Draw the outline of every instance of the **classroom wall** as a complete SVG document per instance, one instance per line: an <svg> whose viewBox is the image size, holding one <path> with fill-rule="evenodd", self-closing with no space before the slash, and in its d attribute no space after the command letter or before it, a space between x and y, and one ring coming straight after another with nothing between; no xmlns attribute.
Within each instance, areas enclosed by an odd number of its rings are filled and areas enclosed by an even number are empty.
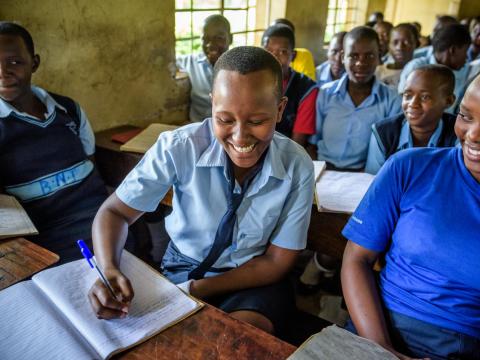
<svg viewBox="0 0 480 360"><path fill-rule="evenodd" d="M328 0L304 0L300 1L296 0L288 0L286 5L285 16L295 24L296 47L304 47L310 49L314 57L316 63L319 63L325 59L325 53L323 47L323 43L326 21L326 17L328 6Z"/></svg>
<svg viewBox="0 0 480 360"><path fill-rule="evenodd" d="M458 15L460 19L468 17L480 16L480 1L478 0L462 0L460 4L459 13Z"/></svg>
<svg viewBox="0 0 480 360"><path fill-rule="evenodd" d="M95 130L100 130L127 123L142 126L154 121L177 123L187 119L188 83L174 80L174 0L149 1L107 0L41 0L3 0L0 9L0 19L20 22L31 31L36 47L36 52L40 54L42 63L33 79L34 83L53 91L73 97L83 106Z"/></svg>
<svg viewBox="0 0 480 360"><path fill-rule="evenodd" d="M407 22L418 21L422 26L422 35L429 35L434 25L436 15L448 15L457 16L461 1L459 0L387 0L385 11L385 19L396 24L403 22Z"/></svg>

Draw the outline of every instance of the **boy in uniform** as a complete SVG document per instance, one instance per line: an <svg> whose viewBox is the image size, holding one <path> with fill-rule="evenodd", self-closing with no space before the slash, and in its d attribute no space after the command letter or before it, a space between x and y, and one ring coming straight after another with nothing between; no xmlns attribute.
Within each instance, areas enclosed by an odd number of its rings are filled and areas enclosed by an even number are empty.
<svg viewBox="0 0 480 360"><path fill-rule="evenodd" d="M292 139L301 145L305 147L309 136L315 134L315 102L318 90L314 81L305 75L295 71L290 66L295 45L294 33L288 26L281 24L277 24L269 27L264 33L262 39L263 47L275 56L282 66L283 80L282 82L284 94L288 99L286 107L283 113L282 121L276 125L276 130Z"/></svg>
<svg viewBox="0 0 480 360"><path fill-rule="evenodd" d="M261 48L244 46L232 49L221 56L215 65L212 95L212 118L168 132L162 133L156 143L119 187L102 206L94 221L94 247L96 257L121 301L114 300L100 280L94 284L88 297L98 317L108 319L126 316L133 293L130 283L118 269L128 226L146 211L153 211L171 186L174 191L172 214L166 218L166 227L171 240L162 264L164 274L193 295L217 306L235 317L269 332L282 332L286 314L293 304L292 290L285 277L294 264L300 251L305 247L313 194L313 164L302 147L285 137L275 133L275 126L281 119L287 100L282 94L282 72L280 64L271 54Z"/></svg>

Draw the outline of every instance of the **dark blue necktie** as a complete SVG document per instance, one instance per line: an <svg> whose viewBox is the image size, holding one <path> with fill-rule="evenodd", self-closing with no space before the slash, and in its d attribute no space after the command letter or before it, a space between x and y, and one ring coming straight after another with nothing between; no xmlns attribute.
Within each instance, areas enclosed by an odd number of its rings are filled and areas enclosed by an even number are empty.
<svg viewBox="0 0 480 360"><path fill-rule="evenodd" d="M212 266L226 249L231 245L232 241L234 227L236 220L236 212L250 183L260 170L263 164L264 155L247 176L243 184L241 194L234 193L235 185L235 180L233 164L229 157L227 155L227 173L229 185L229 189L227 193L227 210L221 220L217 229L214 242L207 256L198 266L190 272L188 278L196 280L203 278L205 274Z"/></svg>

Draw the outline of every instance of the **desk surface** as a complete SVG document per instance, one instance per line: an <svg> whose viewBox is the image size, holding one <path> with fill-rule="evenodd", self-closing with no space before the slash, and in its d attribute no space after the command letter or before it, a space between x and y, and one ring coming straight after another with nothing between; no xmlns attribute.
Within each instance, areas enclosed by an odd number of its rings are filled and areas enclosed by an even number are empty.
<svg viewBox="0 0 480 360"><path fill-rule="evenodd" d="M260 359L264 360L275 359L285 359L297 349L293 346L250 325L235 319L218 309L206 304L203 309L172 327L150 339L146 342L116 357L120 359L157 359L161 360L198 359L204 360L215 359Z"/></svg>
<svg viewBox="0 0 480 360"><path fill-rule="evenodd" d="M116 143L111 140L111 136L114 134L134 129L136 127L127 125L106 130L96 133L96 158L97 166L108 186L117 187L130 170L138 163L142 156L139 154L120 151L120 144ZM312 209L311 220L308 235L308 248L312 250L321 252L336 259L342 259L343 253L347 240L341 235L341 231L351 215L345 214L318 212L316 205ZM163 204L171 206L171 192L169 192L162 201Z"/></svg>
<svg viewBox="0 0 480 360"><path fill-rule="evenodd" d="M13 238L9 239L0 240L0 290L5 288L34 274L47 267L55 263L59 260L59 256L23 238Z"/></svg>

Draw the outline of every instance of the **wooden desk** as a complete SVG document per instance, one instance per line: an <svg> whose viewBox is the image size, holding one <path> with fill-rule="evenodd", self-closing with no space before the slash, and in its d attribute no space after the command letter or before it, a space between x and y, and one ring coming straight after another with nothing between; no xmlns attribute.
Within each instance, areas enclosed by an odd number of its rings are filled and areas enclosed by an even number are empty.
<svg viewBox="0 0 480 360"><path fill-rule="evenodd" d="M108 185L113 187L117 187L130 170L138 163L142 156L139 154L120 151L120 144L114 142L110 139L113 134L134 129L136 127L127 125L110 129L96 133L96 160L99 171ZM310 225L308 233L308 241L307 245L309 249L321 252L341 261L347 240L341 235L341 231L351 215L343 214L318 212L317 207L313 205ZM168 193L162 201L162 204L171 206L171 198L172 194Z"/></svg>
<svg viewBox="0 0 480 360"><path fill-rule="evenodd" d="M59 260L59 256L23 238L13 238L9 239L0 240L0 290L5 288L34 274L43 269L55 263Z"/></svg>
<svg viewBox="0 0 480 360"><path fill-rule="evenodd" d="M195 314L138 346L116 357L120 359L157 359L162 360L199 359L203 360L216 359L260 359L265 360L272 359L285 359L297 349L295 347L276 338L250 325L235 319L218 309L206 304L204 308Z"/></svg>

